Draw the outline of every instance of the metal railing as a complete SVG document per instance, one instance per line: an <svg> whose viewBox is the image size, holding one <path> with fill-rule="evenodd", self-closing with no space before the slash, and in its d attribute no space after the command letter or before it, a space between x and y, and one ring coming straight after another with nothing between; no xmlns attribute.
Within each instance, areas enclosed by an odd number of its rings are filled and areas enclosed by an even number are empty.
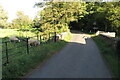
<svg viewBox="0 0 120 80"><path fill-rule="evenodd" d="M35 38L40 41L40 46L42 44L46 44L50 42L56 42L56 32L53 33L51 33L39 35L34 36L25 38L19 38L20 40L20 42L16 43L10 41L6 41L1 43L0 44L2 44L3 49L2 50L2 59L3 65L5 65L11 62L12 60L13 59L9 59L12 58L12 56L20 55L18 54L19 52L22 56L22 53L30 54L30 48L28 44L28 40L32 38ZM22 49L22 51L21 51L20 47L21 48L23 48L24 46L24 50ZM19 50L14 50L17 49ZM16 51L18 52L13 52ZM11 47L12 45L12 49ZM25 52L21 52L23 51Z"/></svg>

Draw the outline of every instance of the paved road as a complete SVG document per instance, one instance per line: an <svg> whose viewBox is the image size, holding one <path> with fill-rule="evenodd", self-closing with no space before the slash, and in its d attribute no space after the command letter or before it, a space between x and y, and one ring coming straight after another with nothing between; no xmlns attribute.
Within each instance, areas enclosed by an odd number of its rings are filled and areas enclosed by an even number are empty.
<svg viewBox="0 0 120 80"><path fill-rule="evenodd" d="M100 53L97 47L91 38L85 39L86 38L90 36L82 33L73 33L73 37L68 45L64 46L66 47L58 53L54 55L53 56L52 58L45 63L42 67L38 68L32 72L32 73L27 76L29 78L111 78L110 72L108 70L105 64L100 55Z"/></svg>

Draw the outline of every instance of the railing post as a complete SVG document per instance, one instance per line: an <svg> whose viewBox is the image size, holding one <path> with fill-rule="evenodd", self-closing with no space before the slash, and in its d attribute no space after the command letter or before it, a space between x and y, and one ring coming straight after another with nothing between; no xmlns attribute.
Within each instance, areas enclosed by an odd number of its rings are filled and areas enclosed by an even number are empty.
<svg viewBox="0 0 120 80"><path fill-rule="evenodd" d="M29 50L28 39L30 38L27 38L27 45L26 43L27 50L27 54L29 54Z"/></svg>
<svg viewBox="0 0 120 80"><path fill-rule="evenodd" d="M50 32L49 34L49 43L50 41Z"/></svg>
<svg viewBox="0 0 120 80"><path fill-rule="evenodd" d="M37 33L37 40L39 40L39 37Z"/></svg>
<svg viewBox="0 0 120 80"><path fill-rule="evenodd" d="M54 42L56 42L56 32L54 32Z"/></svg>
<svg viewBox="0 0 120 80"><path fill-rule="evenodd" d="M8 49L7 42L5 42L6 48L6 63L9 63L8 56Z"/></svg>
<svg viewBox="0 0 120 80"><path fill-rule="evenodd" d="M41 40L41 34L40 37L40 45L42 43Z"/></svg>

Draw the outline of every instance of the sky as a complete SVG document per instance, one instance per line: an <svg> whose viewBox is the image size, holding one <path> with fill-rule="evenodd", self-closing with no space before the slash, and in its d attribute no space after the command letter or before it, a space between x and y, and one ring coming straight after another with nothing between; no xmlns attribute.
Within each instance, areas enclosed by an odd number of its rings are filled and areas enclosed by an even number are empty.
<svg viewBox="0 0 120 80"><path fill-rule="evenodd" d="M22 11L25 12L23 13L27 15L32 19L33 19L37 13L37 11L42 10L41 8L40 8L35 7L34 9L34 5L37 1L38 2L42 0L0 0L0 5L2 5L4 9L8 14L9 19L8 20L10 23L15 17L16 19L16 15L17 11Z"/></svg>

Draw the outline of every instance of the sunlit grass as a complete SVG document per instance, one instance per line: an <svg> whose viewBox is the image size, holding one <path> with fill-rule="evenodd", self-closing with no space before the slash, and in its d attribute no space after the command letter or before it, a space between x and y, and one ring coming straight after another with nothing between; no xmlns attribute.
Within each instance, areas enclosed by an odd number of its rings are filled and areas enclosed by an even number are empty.
<svg viewBox="0 0 120 80"><path fill-rule="evenodd" d="M13 42L8 43L8 48L13 48L12 50L8 50L9 56L8 54L9 58L9 62L10 61L8 65L7 66L3 66L3 71L2 71L4 79L5 77L8 78L14 78L12 77L17 78L23 76L28 73L31 69L35 68L36 65L37 67L37 65L42 63L43 61L47 59L55 53L62 49L65 45L70 40L72 36L71 37L71 32L70 34L69 32L68 37L67 36L64 40L56 42L52 42L54 41L52 40L46 44L45 43L35 47L36 46L29 47L29 52L31 53L27 54L26 49L27 48L26 43L25 41L22 41L18 43L13 43ZM8 38L9 34L7 35L7 32L6 34L7 36L3 36L6 38L1 39L4 41L2 42L7 41L9 40ZM4 55L4 57L6 56L5 51L3 54L2 52L2 58ZM3 50L5 50L5 44L1 45L3 46ZM7 58L3 59L3 63L7 60L5 59ZM21 47L16 49L15 47L20 47L18 46L23 46ZM10 56L11 54L15 54L14 56ZM22 37L20 38L24 38L26 37ZM29 35L32 36L34 35Z"/></svg>
<svg viewBox="0 0 120 80"><path fill-rule="evenodd" d="M13 36L23 37L27 37L36 36L36 34L32 32L28 31L23 31L25 32L21 31L18 31L18 29L0 29L0 36L1 38Z"/></svg>
<svg viewBox="0 0 120 80"><path fill-rule="evenodd" d="M97 35L95 34L90 34L91 37L95 37Z"/></svg>
<svg viewBox="0 0 120 80"><path fill-rule="evenodd" d="M72 37L72 35L69 31L68 34L69 37L65 37L64 41L65 40L67 42L69 42Z"/></svg>

